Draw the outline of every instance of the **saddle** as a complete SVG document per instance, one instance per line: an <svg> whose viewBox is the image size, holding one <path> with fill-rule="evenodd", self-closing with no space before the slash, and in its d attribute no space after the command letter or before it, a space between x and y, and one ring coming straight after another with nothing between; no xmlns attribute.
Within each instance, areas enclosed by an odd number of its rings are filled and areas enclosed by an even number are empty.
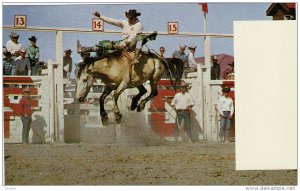
<svg viewBox="0 0 300 191"><path fill-rule="evenodd" d="M105 40L101 41L98 41L100 42L96 45L97 47L97 56L100 57L106 53L111 52L117 50L121 48L120 44L122 40L116 41ZM134 51L136 47L136 43L139 41L142 41L142 46L146 44L149 41L156 40L157 33L155 30L155 32L145 35L147 34L141 34L137 35L130 45L129 49L127 50L130 52Z"/></svg>

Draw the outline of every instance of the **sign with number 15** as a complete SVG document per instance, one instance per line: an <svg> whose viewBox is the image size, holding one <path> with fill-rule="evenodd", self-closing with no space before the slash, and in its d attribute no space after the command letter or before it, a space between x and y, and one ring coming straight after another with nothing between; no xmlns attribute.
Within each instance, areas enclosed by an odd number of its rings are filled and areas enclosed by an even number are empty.
<svg viewBox="0 0 300 191"><path fill-rule="evenodd" d="M27 19L26 15L15 15L14 18L14 27L21 28L26 28L27 24Z"/></svg>
<svg viewBox="0 0 300 191"><path fill-rule="evenodd" d="M98 31L103 32L104 30L104 22L103 20L98 18L94 18L93 20L92 18L92 30L94 31Z"/></svg>
<svg viewBox="0 0 300 191"><path fill-rule="evenodd" d="M168 22L168 34L178 34L178 22Z"/></svg>

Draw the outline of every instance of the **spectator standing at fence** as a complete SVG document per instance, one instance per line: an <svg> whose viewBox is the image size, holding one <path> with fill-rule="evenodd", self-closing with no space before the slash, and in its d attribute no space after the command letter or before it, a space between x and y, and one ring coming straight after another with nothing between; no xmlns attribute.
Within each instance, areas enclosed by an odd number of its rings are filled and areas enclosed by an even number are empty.
<svg viewBox="0 0 300 191"><path fill-rule="evenodd" d="M72 53L71 49L66 49L64 52L65 54L63 58L63 78L66 78L70 80L70 77L72 69L72 63L73 63L71 55Z"/></svg>
<svg viewBox="0 0 300 191"><path fill-rule="evenodd" d="M220 65L219 65L217 56L212 56L211 59L212 64L211 73L211 79L214 80L220 80L220 76L221 70Z"/></svg>
<svg viewBox="0 0 300 191"><path fill-rule="evenodd" d="M234 106L233 101L229 96L230 88L226 87L222 89L223 95L219 98L217 107L219 114L221 118L220 122L220 126L219 137L220 137L222 142L229 142L228 137L229 139L230 129L230 121L232 118L234 110Z"/></svg>
<svg viewBox="0 0 300 191"><path fill-rule="evenodd" d="M234 60L232 63L228 64L231 68L231 70L229 74L228 75L228 79L230 80L234 80Z"/></svg>
<svg viewBox="0 0 300 191"><path fill-rule="evenodd" d="M29 132L31 127L32 117L32 112L30 94L30 89L28 88L23 89L24 97L20 100L19 105L21 116L21 120L23 125L22 134L22 143L25 144L29 144Z"/></svg>
<svg viewBox="0 0 300 191"><path fill-rule="evenodd" d="M194 58L195 56L195 51L197 47L198 46L190 46L192 47L188 47L188 48L190 51L188 55L188 61L189 65L188 63L189 68L193 69L191 70L196 70L197 68L198 63L196 62Z"/></svg>
<svg viewBox="0 0 300 191"><path fill-rule="evenodd" d="M184 120L185 128L187 132L188 136L188 138L192 141L191 125L191 121L190 114L192 108L194 104L194 101L191 95L189 94L188 89L188 84L187 84L183 81L182 80L181 87L181 92L177 93L174 97L171 103L171 104L176 112L177 116L176 117L176 123L174 131L174 134L176 142L177 142L179 134L180 129L180 125L182 121L182 119Z"/></svg>
<svg viewBox="0 0 300 191"><path fill-rule="evenodd" d="M37 42L37 38L35 36L31 36L31 37L27 39L30 41L31 45L29 45L26 51L27 57L28 57L31 64L32 75L34 76L38 74L37 73L39 66L39 59L40 55L39 51L39 47L37 47L36 42Z"/></svg>
<svg viewBox="0 0 300 191"><path fill-rule="evenodd" d="M159 52L159 56L162 58L164 58L165 48L164 47L160 47Z"/></svg>
<svg viewBox="0 0 300 191"><path fill-rule="evenodd" d="M5 58L3 58L3 75L12 75L13 69L15 68L14 65L12 57L10 52L5 52L7 53L4 53Z"/></svg>
<svg viewBox="0 0 300 191"><path fill-rule="evenodd" d="M19 58L18 60L14 62L16 69L16 75L26 75L30 76L31 74L31 67L30 63L29 58L25 57L26 53L26 50L22 48L22 50L21 48L19 52L20 56L20 60Z"/></svg>
<svg viewBox="0 0 300 191"><path fill-rule="evenodd" d="M3 58L6 58L5 54L8 52L6 47L4 45L3 48Z"/></svg>
<svg viewBox="0 0 300 191"><path fill-rule="evenodd" d="M10 39L6 44L7 51L11 53L12 54L12 58L15 60L17 60L19 57L19 50L23 47L21 46L23 45L18 42L19 36L17 33L11 32L9 36L10 38Z"/></svg>
<svg viewBox="0 0 300 191"><path fill-rule="evenodd" d="M181 46L180 44L180 47L178 51L174 51L172 55L174 59L175 58L180 58L184 63L185 68L189 67L188 66L188 59L186 53L185 55L185 50L187 46L182 44Z"/></svg>

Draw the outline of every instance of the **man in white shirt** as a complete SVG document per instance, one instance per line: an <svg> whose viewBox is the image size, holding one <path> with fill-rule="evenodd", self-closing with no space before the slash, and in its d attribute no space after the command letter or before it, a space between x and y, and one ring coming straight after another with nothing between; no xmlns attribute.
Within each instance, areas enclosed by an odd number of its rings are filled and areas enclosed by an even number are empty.
<svg viewBox="0 0 300 191"><path fill-rule="evenodd" d="M190 112L194 104L194 101L190 94L188 92L188 84L187 84L183 81L181 84L181 92L177 93L174 97L171 103L171 104L176 112L177 116L176 117L176 123L174 131L175 139L177 141L179 133L179 127L182 121L182 119L184 119L185 127L187 131L188 137L189 135L190 140L192 140L191 127L191 125Z"/></svg>
<svg viewBox="0 0 300 191"><path fill-rule="evenodd" d="M65 54L63 58L63 78L68 78L66 79L70 80L70 77L72 69L72 63L73 63L71 55L72 51L71 49L66 49L64 52Z"/></svg>
<svg viewBox="0 0 300 191"><path fill-rule="evenodd" d="M222 142L229 142L228 137L229 139L230 129L230 121L232 118L234 110L234 106L233 101L229 96L230 88L226 87L222 89L223 95L223 96L219 98L218 103L218 107L217 107L219 114L221 118L220 123L220 130L219 137L221 138Z"/></svg>
<svg viewBox="0 0 300 191"><path fill-rule="evenodd" d="M7 51L11 53L12 54L12 58L15 60L20 56L19 53L19 51L22 47L22 45L18 42L19 36L17 33L11 32L9 36L10 38L10 39L6 44Z"/></svg>
<svg viewBox="0 0 300 191"><path fill-rule="evenodd" d="M196 70L197 68L198 63L196 62L194 58L195 54L195 50L197 46L193 46L195 47L188 47L188 48L190 51L188 56L188 60L189 66L191 69Z"/></svg>
<svg viewBox="0 0 300 191"><path fill-rule="evenodd" d="M142 33L143 29L141 22L136 18L142 14L138 12L134 9L132 10L127 11L129 12L125 12L125 16L129 19L127 20L119 20L103 16L99 12L95 12L94 14L95 16L100 18L106 22L107 23L122 28L122 40L119 42L117 41L113 44L114 48L122 47L123 48L130 48L134 46L135 46L135 56L133 60L134 65L135 64L139 62L138 59L139 58L142 46L142 41L137 41L136 43L135 39L138 35ZM77 51L81 53L84 52L96 52L98 47L82 47L77 42Z"/></svg>

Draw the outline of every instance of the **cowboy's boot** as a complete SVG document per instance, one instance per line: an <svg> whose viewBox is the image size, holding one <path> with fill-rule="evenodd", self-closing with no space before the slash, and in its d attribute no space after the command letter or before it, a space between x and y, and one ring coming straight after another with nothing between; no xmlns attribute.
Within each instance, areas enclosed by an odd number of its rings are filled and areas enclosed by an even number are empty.
<svg viewBox="0 0 300 191"><path fill-rule="evenodd" d="M139 49L135 49L134 59L133 59L132 63L135 64L139 63L140 54L141 50Z"/></svg>
<svg viewBox="0 0 300 191"><path fill-rule="evenodd" d="M83 53L92 52L96 52L97 50L94 46L88 47L83 47L80 43L78 39L77 42L77 53Z"/></svg>

